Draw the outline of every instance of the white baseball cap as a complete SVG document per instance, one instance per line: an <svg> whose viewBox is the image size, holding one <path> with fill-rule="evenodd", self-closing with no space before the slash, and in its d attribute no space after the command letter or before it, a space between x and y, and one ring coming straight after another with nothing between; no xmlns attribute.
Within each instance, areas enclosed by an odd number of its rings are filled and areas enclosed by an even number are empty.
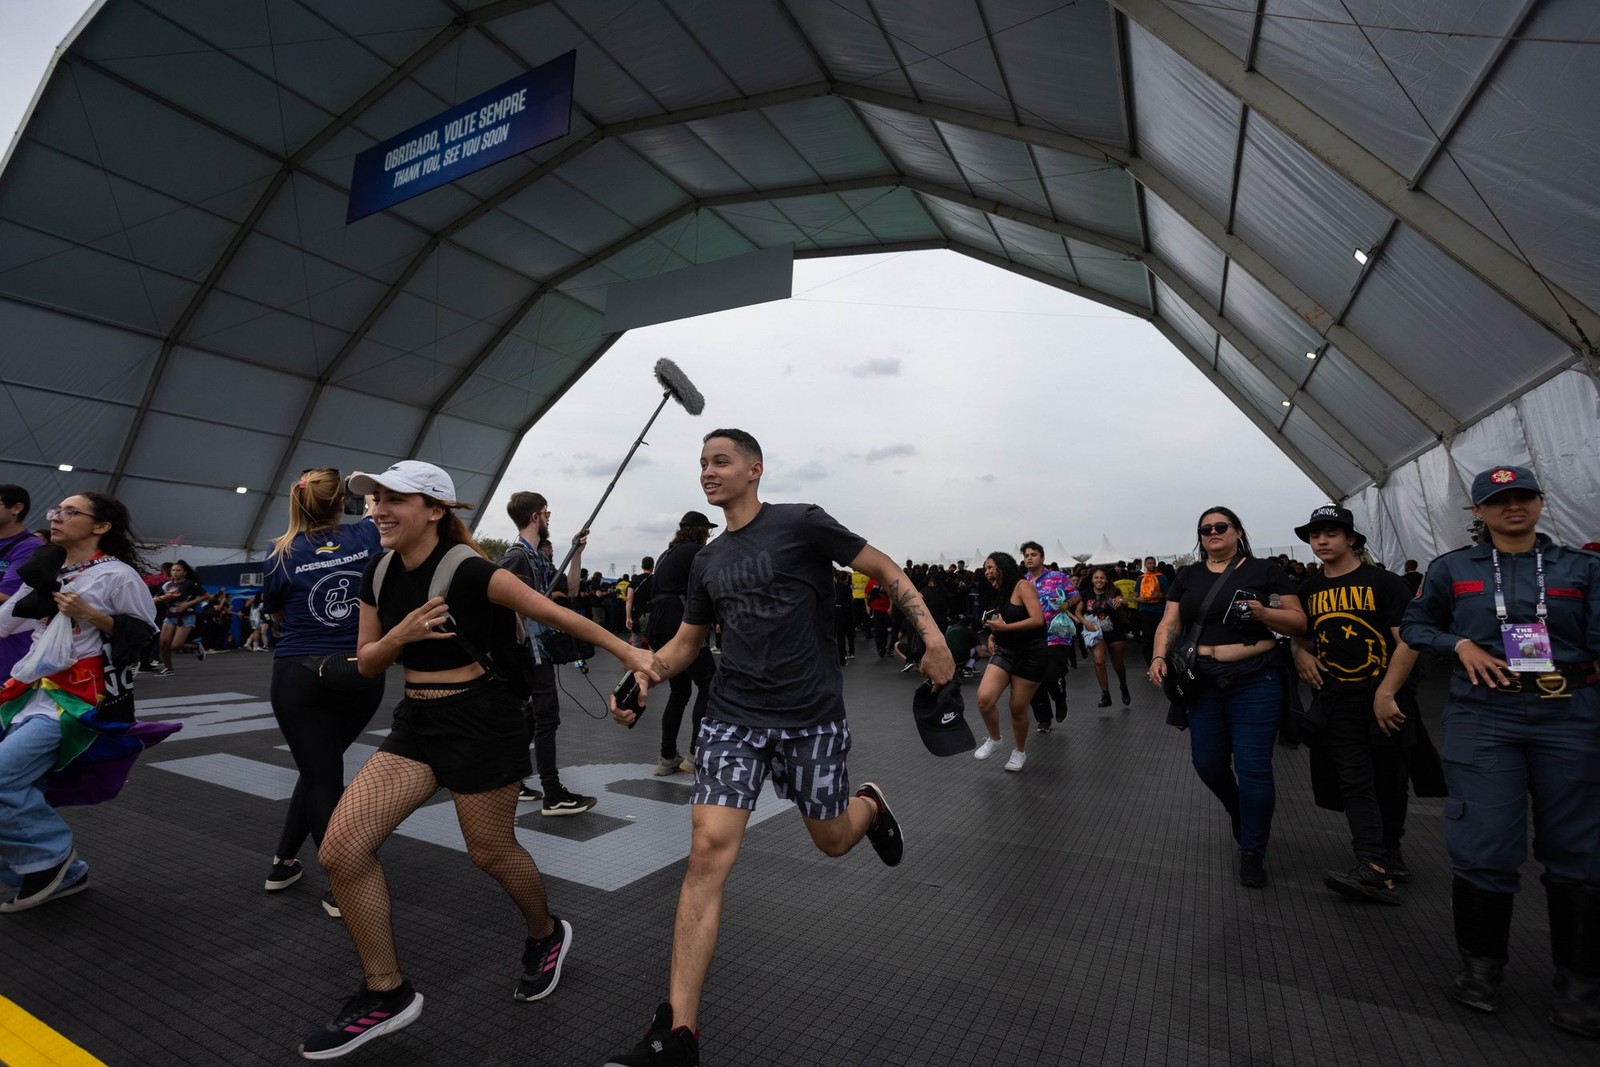
<svg viewBox="0 0 1600 1067"><path fill-rule="evenodd" d="M430 463L414 460L404 460L396 463L380 474L352 473L346 481L350 492L363 496L373 494L379 486L401 494L423 494L443 504L452 505L457 503L452 479L443 469Z"/></svg>

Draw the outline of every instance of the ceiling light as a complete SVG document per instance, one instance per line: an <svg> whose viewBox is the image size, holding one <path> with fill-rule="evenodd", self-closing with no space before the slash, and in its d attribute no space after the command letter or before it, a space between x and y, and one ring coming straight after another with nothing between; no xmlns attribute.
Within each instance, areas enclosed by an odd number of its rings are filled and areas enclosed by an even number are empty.
<svg viewBox="0 0 1600 1067"><path fill-rule="evenodd" d="M72 464L63 463L58 465L58 470L62 472L70 472L74 470L74 468Z"/></svg>
<svg viewBox="0 0 1600 1067"><path fill-rule="evenodd" d="M1369 258L1367 253L1361 249L1359 248L1354 250L1353 255L1356 261L1360 264L1365 265Z"/></svg>
<svg viewBox="0 0 1600 1067"><path fill-rule="evenodd" d="M1281 406L1287 408L1292 406L1290 400L1286 399L1281 402Z"/></svg>
<svg viewBox="0 0 1600 1067"><path fill-rule="evenodd" d="M1313 351L1308 351L1305 353L1306 359L1313 360L1317 358L1317 352Z"/></svg>
<svg viewBox="0 0 1600 1067"><path fill-rule="evenodd" d="M248 490L246 486L238 486L234 491L238 494L242 495L247 494Z"/></svg>

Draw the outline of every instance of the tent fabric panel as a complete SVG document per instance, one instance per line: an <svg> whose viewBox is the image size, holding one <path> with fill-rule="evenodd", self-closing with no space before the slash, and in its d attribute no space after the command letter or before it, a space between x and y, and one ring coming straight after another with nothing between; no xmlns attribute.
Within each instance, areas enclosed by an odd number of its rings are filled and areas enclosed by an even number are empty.
<svg viewBox="0 0 1600 1067"><path fill-rule="evenodd" d="M490 26L491 31L533 66L574 49L581 51L574 73L574 101L597 122L604 123L661 111L661 105L622 67L605 50L587 46L587 33L572 21L559 4L534 4L494 19ZM576 129L579 115L573 116Z"/></svg>
<svg viewBox="0 0 1600 1067"><path fill-rule="evenodd" d="M561 179L611 212L634 226L642 226L691 198L685 189L667 177L620 141L608 139L565 162L558 171Z"/></svg>
<svg viewBox="0 0 1600 1067"><path fill-rule="evenodd" d="M435 101L432 110L416 115L412 122L418 122L447 109L455 103L487 92L561 52L547 45L521 59L503 46L496 31L493 40L487 33L470 31L459 34L410 73L409 79ZM389 133L379 133L379 137L388 137Z"/></svg>
<svg viewBox="0 0 1600 1067"><path fill-rule="evenodd" d="M369 392L377 396L405 402L426 404L439 397L459 370L436 361L430 352L415 352L380 343L369 337L356 345L340 368L335 381L348 390Z"/></svg>
<svg viewBox="0 0 1600 1067"><path fill-rule="evenodd" d="M1080 283L1085 286L1146 309L1150 308L1148 272L1142 263L1095 247L1069 240L1068 245Z"/></svg>
<svg viewBox="0 0 1600 1067"><path fill-rule="evenodd" d="M1572 357L1560 339L1531 320L1473 274L1405 226L1399 226L1384 248L1347 316L1346 323L1457 418L1470 418L1501 403L1518 388Z"/></svg>
<svg viewBox="0 0 1600 1067"><path fill-rule="evenodd" d="M1034 152L1047 194L1052 216L1130 243L1139 243L1141 235L1135 182L1123 168L1063 152L1035 147Z"/></svg>
<svg viewBox="0 0 1600 1067"><path fill-rule="evenodd" d="M1430 449L1413 461L1418 470L1423 493L1428 505L1432 553L1438 554L1466 543L1467 512L1470 504L1466 483L1461 480L1447 447L1441 444ZM1411 550L1425 551L1426 541L1420 539L1415 542L1401 542L1409 554L1423 563L1423 558Z"/></svg>
<svg viewBox="0 0 1600 1067"><path fill-rule="evenodd" d="M179 539L179 545L225 546L238 547L250 534L247 525L261 497L236 494L230 486L241 484L236 480L224 486L129 476L119 482L116 495L125 502L139 501L139 508L130 507L134 529L150 532L158 529ZM280 507L274 520L274 530L282 528L284 512Z"/></svg>
<svg viewBox="0 0 1600 1067"><path fill-rule="evenodd" d="M824 4L786 4L790 14L818 52L833 80L864 85L903 95L912 95L913 90L882 29L877 24L871 6L864 0L838 0Z"/></svg>
<svg viewBox="0 0 1600 1067"><path fill-rule="evenodd" d="M739 95L750 90L730 83L725 75L705 59L705 53L688 34L682 24L657 0L590 0L578 5L563 5L563 9L613 59L661 105L672 111Z"/></svg>
<svg viewBox="0 0 1600 1067"><path fill-rule="evenodd" d="M1392 218L1387 211L1271 123L1250 116L1241 161L1234 221L1235 231L1321 305L1332 310L1343 306L1363 268L1353 255L1356 248L1368 253L1382 238Z"/></svg>
<svg viewBox="0 0 1600 1067"><path fill-rule="evenodd" d="M86 399L133 405L140 403L162 345L160 340L77 317L0 299L0 337L5 337L7 356L3 383L28 385L74 393Z"/></svg>
<svg viewBox="0 0 1600 1067"><path fill-rule="evenodd" d="M924 199L925 206L943 232L954 240L978 249L1003 257L1005 253L987 222L988 217L984 213L941 199L930 197Z"/></svg>
<svg viewBox="0 0 1600 1067"><path fill-rule="evenodd" d="M972 5L951 6L932 19L918 4L896 5L877 4L873 9L886 37L890 38L911 81L912 94L917 98L955 106L965 106L982 113L1011 119L1012 115L1006 91L980 12Z"/></svg>
<svg viewBox="0 0 1600 1067"><path fill-rule="evenodd" d="M813 169L829 181L883 174L890 170L890 163L847 103L835 97L815 97L765 109L762 113L785 139L801 153Z"/></svg>
<svg viewBox="0 0 1600 1067"><path fill-rule="evenodd" d="M303 432L302 448L307 443L331 447L367 450L379 455L396 454L408 447L421 427L426 413L415 398L410 402L394 400L337 385L328 385L319 395Z"/></svg>
<svg viewBox="0 0 1600 1067"><path fill-rule="evenodd" d="M320 374L349 338L346 333L294 316L280 313L222 291L213 290L202 304L184 335L186 342L264 366L281 367L293 373L314 377Z"/></svg>
<svg viewBox="0 0 1600 1067"><path fill-rule="evenodd" d="M960 168L966 184L975 195L1043 214L1051 212L1049 202L1026 146L1020 142L946 123L936 123L938 128Z"/></svg>
<svg viewBox="0 0 1600 1067"><path fill-rule="evenodd" d="M284 74L266 73L226 52L214 50L174 23L133 4L110 4L86 27L78 51L107 70L198 116L237 133L247 140L285 157L338 113L316 105L281 87ZM353 56L350 60L366 69L372 81L381 76L371 58ZM270 59L276 63L278 48L273 47ZM289 9L283 4L280 17L288 15Z"/></svg>
<svg viewBox="0 0 1600 1067"><path fill-rule="evenodd" d="M465 366L480 347L492 337L496 328L493 323L469 318L441 303L422 299L408 293L401 293L365 336L365 340L384 346L391 350L421 355L438 364L441 373L448 375ZM346 372L360 365L360 360L351 360L340 371L341 381ZM510 311L502 308L502 316Z"/></svg>
<svg viewBox="0 0 1600 1067"><path fill-rule="evenodd" d="M8 383L0 387L0 463L53 467L68 462L83 471L111 471L136 413L133 407L64 394L44 391Z"/></svg>
<svg viewBox="0 0 1600 1067"><path fill-rule="evenodd" d="M417 450L419 454L434 457L432 461L450 470L455 477L458 494L467 501L479 501L492 487L487 480L498 467L500 458L516 441L514 429L502 429L448 415L439 415L428 427Z"/></svg>
<svg viewBox="0 0 1600 1067"><path fill-rule="evenodd" d="M1383 390L1336 348L1330 346L1314 363L1301 357L1302 372L1309 368L1312 374L1304 390L1339 419L1358 439L1380 457L1396 458L1413 454L1434 439L1433 433Z"/></svg>
<svg viewBox="0 0 1600 1067"><path fill-rule="evenodd" d="M671 3L667 6L685 25L701 49L730 74L744 94L764 92L823 78L804 40L784 16L783 6L775 0L743 0L752 14L740 20L727 18L721 5L698 3Z"/></svg>
<svg viewBox="0 0 1600 1067"><path fill-rule="evenodd" d="M1214 367L1218 335L1193 309L1182 300L1164 283L1158 279L1153 282L1156 298L1155 312L1174 328L1189 344L1191 348L1208 359L1208 363Z"/></svg>
<svg viewBox="0 0 1600 1067"><path fill-rule="evenodd" d="M127 476L222 487L262 485L270 479L288 442L285 432L266 432L228 423L229 448L214 447L215 426L192 418L153 410L146 414L125 466ZM219 405L214 415L227 420L227 412Z"/></svg>
<svg viewBox="0 0 1600 1067"><path fill-rule="evenodd" d="M1291 409L1278 431L1315 466L1335 486L1347 493L1369 482L1370 478L1350 456L1312 419L1303 411Z"/></svg>
<svg viewBox="0 0 1600 1067"><path fill-rule="evenodd" d="M778 204L770 201L755 201L748 203L717 207L712 211L724 223L758 247L765 248L791 243L799 247L814 247L814 244Z"/></svg>
<svg viewBox="0 0 1600 1067"><path fill-rule="evenodd" d="M1156 256L1175 270L1206 299L1211 310L1217 310L1221 302L1223 277L1227 257L1185 219L1158 197L1147 192L1145 196L1145 208L1149 247Z"/></svg>
<svg viewBox="0 0 1600 1067"><path fill-rule="evenodd" d="M506 311L524 300L528 290L526 279L447 244L439 247L406 286L405 293L453 310L454 315L482 322L497 323L503 320Z"/></svg>
<svg viewBox="0 0 1600 1067"><path fill-rule="evenodd" d="M481 374L474 374L450 397L445 400L441 412L470 422L503 428L509 431L517 431L537 408L542 397L525 389L514 388Z"/></svg>
<svg viewBox="0 0 1600 1067"><path fill-rule="evenodd" d="M873 135L888 154L898 172L953 189L966 189L966 178L940 139L938 127L929 119L856 101L854 106Z"/></svg>
<svg viewBox="0 0 1600 1067"><path fill-rule="evenodd" d="M1387 509L1378 487L1369 485L1358 493L1345 499L1343 503L1351 512L1356 529L1367 537L1368 549L1376 559L1387 561L1394 559L1401 541L1394 524L1387 519ZM1420 560L1424 565L1428 560Z"/></svg>
<svg viewBox="0 0 1600 1067"><path fill-rule="evenodd" d="M174 349L151 398L151 409L175 416L186 416L212 421L222 421L245 428L280 434L284 428L294 426L310 396L312 383L306 378L179 346Z"/></svg>
<svg viewBox="0 0 1600 1067"><path fill-rule="evenodd" d="M524 399L530 413L565 386L580 363L587 359L599 342L598 336L582 347L559 351L512 333L497 347L480 368L477 380L496 383L518 392Z"/></svg>
<svg viewBox="0 0 1600 1067"><path fill-rule="evenodd" d="M192 282L85 247L66 245L47 255L39 256L0 275L0 296L9 295L26 301L73 312L94 319L157 333L166 333L189 302L196 288Z"/></svg>
<svg viewBox="0 0 1600 1067"><path fill-rule="evenodd" d="M1494 41L1514 28L1515 4L1466 5L1452 0L1409 0L1404 4L1368 5L1364 21L1378 21L1393 29L1363 30L1347 19L1345 11L1314 0L1276 0L1262 25L1255 55L1256 69L1368 148L1401 174L1414 174L1437 139L1431 130L1443 129L1496 47Z"/></svg>
<svg viewBox="0 0 1600 1067"><path fill-rule="evenodd" d="M546 280L582 259L577 251L504 212L489 212L452 236L453 243L530 277Z"/></svg>
<svg viewBox="0 0 1600 1067"><path fill-rule="evenodd" d="M513 334L555 351L567 354L590 350L602 336L601 325L603 317L599 312L559 293L551 293L540 299L528 315L513 327Z"/></svg>
<svg viewBox="0 0 1600 1067"><path fill-rule="evenodd" d="M1582 370L1568 370L1521 397L1516 403L1535 470L1546 489L1545 510L1541 528L1569 544L1577 545L1600 540L1600 466L1594 459L1600 455L1600 400L1594 379Z"/></svg>
<svg viewBox="0 0 1600 1067"><path fill-rule="evenodd" d="M690 130L684 127L660 127L626 134L620 139L684 189L693 191L699 197L746 191L750 188L749 182L714 152Z"/></svg>
<svg viewBox="0 0 1600 1067"><path fill-rule="evenodd" d="M626 235L635 228L624 218L567 183L558 175L547 176L508 200L501 207L501 211L574 250L574 260L589 256Z"/></svg>
<svg viewBox="0 0 1600 1067"><path fill-rule="evenodd" d="M1522 34L1529 39L1511 44L1496 73L1450 139L1450 159L1464 170L1436 168L1422 187L1457 210L1476 212L1479 198L1487 202L1495 221L1479 224L1483 232L1530 260L1536 268L1592 308L1600 308L1600 212L1595 211L1593 176L1600 167L1600 112L1593 104L1600 95L1600 65L1593 62L1593 41L1600 37L1600 7L1575 0L1541 3Z"/></svg>
<svg viewBox="0 0 1600 1067"><path fill-rule="evenodd" d="M1389 531L1385 539L1391 552L1403 545L1419 547L1419 551L1438 551L1434 540L1429 504L1425 494L1421 470L1416 463L1409 463L1390 472L1377 498L1382 504ZM1392 562L1403 563L1403 558Z"/></svg>
<svg viewBox="0 0 1600 1067"><path fill-rule="evenodd" d="M904 188L894 188L883 191L867 190L842 193L840 198L852 207L860 218L880 240L887 242L936 239L942 236L938 227L930 217L914 193Z"/></svg>
<svg viewBox="0 0 1600 1067"><path fill-rule="evenodd" d="M361 321L367 307L383 294L385 286L327 261L311 257L299 248L252 232L237 250L216 286L222 291L268 308L308 315L308 304L326 314L317 316L324 324L351 330Z"/></svg>
<svg viewBox="0 0 1600 1067"><path fill-rule="evenodd" d="M354 227L343 223L348 195L298 172L292 175L266 208L257 223L257 232L278 241L301 247L308 252L384 283L392 282L428 240L427 235L381 212L367 217Z"/></svg>
<svg viewBox="0 0 1600 1067"><path fill-rule="evenodd" d="M1532 466L1533 458L1527 442L1520 412L1514 403L1499 409L1460 432L1450 443L1451 456L1463 484L1470 486L1476 474L1491 467L1506 465Z"/></svg>
<svg viewBox="0 0 1600 1067"><path fill-rule="evenodd" d="M1027 0L984 0L983 5L998 52L1013 106L1023 124L1068 130L1079 137L1120 147L1129 144L1124 123L1120 80L1115 57L1114 15L1109 5L1083 4L1040 6Z"/></svg>
<svg viewBox="0 0 1600 1067"><path fill-rule="evenodd" d="M1234 263L1229 269L1222 313L1248 337L1282 370L1294 381L1303 382L1312 370L1312 361L1306 359L1306 353L1316 351L1322 343L1322 338L1272 294L1256 278Z"/></svg>
<svg viewBox="0 0 1600 1067"><path fill-rule="evenodd" d="M1237 348L1223 337L1218 344L1217 370L1245 394L1268 421L1275 425L1281 424L1288 412L1280 403L1285 397Z"/></svg>
<svg viewBox="0 0 1600 1067"><path fill-rule="evenodd" d="M837 246L851 246L875 242L877 237L857 218L849 205L835 194L820 195L790 198L774 203L774 207L795 225L802 236L796 244L807 243L816 247Z"/></svg>
<svg viewBox="0 0 1600 1067"><path fill-rule="evenodd" d="M1127 37L1131 63L1135 124L1134 139L1138 151L1199 202L1217 219L1228 218L1238 128L1243 108L1238 100L1138 25L1130 22Z"/></svg>
<svg viewBox="0 0 1600 1067"><path fill-rule="evenodd" d="M760 112L736 112L711 118L693 121L686 124L712 151L723 159L750 185L757 188L782 187L816 181L820 175Z"/></svg>
<svg viewBox="0 0 1600 1067"><path fill-rule="evenodd" d="M1058 235L1041 230L1034 226L996 215L989 220L1009 253L1013 252L1044 257L1057 263L1054 272L1076 283L1077 276L1070 263L1065 240Z"/></svg>

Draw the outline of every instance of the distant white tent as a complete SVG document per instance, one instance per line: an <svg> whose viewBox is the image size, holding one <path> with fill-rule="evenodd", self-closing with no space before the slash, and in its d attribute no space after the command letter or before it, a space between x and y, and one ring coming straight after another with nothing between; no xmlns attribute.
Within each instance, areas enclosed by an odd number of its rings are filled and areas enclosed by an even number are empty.
<svg viewBox="0 0 1600 1067"><path fill-rule="evenodd" d="M1089 557L1086 562L1094 565L1103 564L1112 564L1130 558L1125 554L1120 552L1113 547L1106 535L1102 534L1099 546Z"/></svg>

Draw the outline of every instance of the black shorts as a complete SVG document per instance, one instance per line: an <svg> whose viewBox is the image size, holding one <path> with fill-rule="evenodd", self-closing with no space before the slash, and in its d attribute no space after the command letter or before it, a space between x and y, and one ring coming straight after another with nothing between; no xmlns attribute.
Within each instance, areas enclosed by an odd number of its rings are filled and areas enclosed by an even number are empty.
<svg viewBox="0 0 1600 1067"><path fill-rule="evenodd" d="M427 765L440 785L454 793L485 793L528 777L532 772L528 750L529 736L521 702L499 679L486 675L468 683L459 694L427 699L405 697L394 709L391 731L378 750Z"/></svg>
<svg viewBox="0 0 1600 1067"><path fill-rule="evenodd" d="M1017 648L1008 648L996 641L990 657L990 663L1018 678L1029 681L1042 682L1049 676L1049 661L1045 640L1029 642Z"/></svg>

